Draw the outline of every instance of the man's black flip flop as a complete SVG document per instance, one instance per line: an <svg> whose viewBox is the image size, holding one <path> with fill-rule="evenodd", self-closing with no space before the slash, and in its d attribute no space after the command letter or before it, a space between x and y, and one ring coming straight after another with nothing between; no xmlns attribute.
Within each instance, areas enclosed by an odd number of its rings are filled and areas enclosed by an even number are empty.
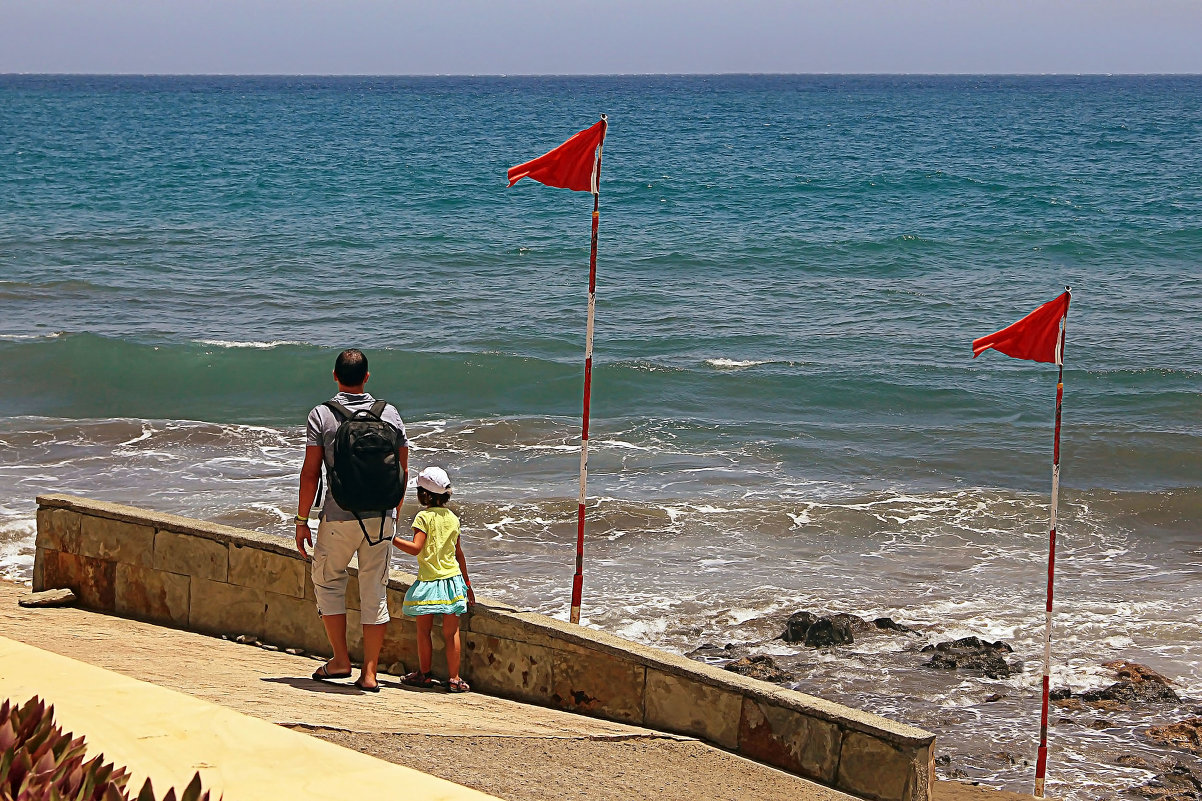
<svg viewBox="0 0 1202 801"><path fill-rule="evenodd" d="M344 679L351 677L351 671L349 670L344 673L332 673L328 671L326 664L323 664L312 674L311 679L319 681L324 681L336 679Z"/></svg>
<svg viewBox="0 0 1202 801"><path fill-rule="evenodd" d="M352 683L353 685L364 692L373 693L379 693L381 688L378 683L374 686L369 687L364 685L361 678Z"/></svg>

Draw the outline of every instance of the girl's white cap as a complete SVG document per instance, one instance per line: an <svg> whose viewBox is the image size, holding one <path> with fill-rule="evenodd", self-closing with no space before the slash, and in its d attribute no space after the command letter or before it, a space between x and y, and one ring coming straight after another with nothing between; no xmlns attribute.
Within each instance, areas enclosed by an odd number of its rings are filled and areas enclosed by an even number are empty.
<svg viewBox="0 0 1202 801"><path fill-rule="evenodd" d="M451 482L446 471L439 467L435 466L431 466L422 470L417 479L417 486L425 489L435 494L444 494L451 490Z"/></svg>

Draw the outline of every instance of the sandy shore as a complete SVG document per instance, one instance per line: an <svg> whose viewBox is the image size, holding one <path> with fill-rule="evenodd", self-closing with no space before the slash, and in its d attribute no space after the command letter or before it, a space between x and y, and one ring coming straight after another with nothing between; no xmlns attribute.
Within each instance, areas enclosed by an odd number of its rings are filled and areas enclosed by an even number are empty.
<svg viewBox="0 0 1202 801"><path fill-rule="evenodd" d="M549 798L642 801L649 796L707 801L766 801L783 798L837 801L851 797L726 752L696 740L471 693L459 696L404 688L393 678L383 677L384 692L372 696L347 685L322 684L308 678L317 663L311 659L78 609L23 609L16 603L25 586L0 581L0 635L208 700L395 763L406 765L514 801ZM938 782L934 791L937 801L1003 801L1028 797L949 782Z"/></svg>

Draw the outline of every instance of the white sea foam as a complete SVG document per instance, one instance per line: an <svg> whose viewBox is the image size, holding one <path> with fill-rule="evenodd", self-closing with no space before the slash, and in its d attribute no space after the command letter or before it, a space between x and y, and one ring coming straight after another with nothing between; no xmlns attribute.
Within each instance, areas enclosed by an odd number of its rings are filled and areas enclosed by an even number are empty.
<svg viewBox="0 0 1202 801"><path fill-rule="evenodd" d="M720 369L743 369L769 363L767 361L753 360L736 360L725 358L704 359L704 364Z"/></svg>
<svg viewBox="0 0 1202 801"><path fill-rule="evenodd" d="M10 341L14 342L40 340L50 340L59 338L66 335L66 332L59 331L47 334L0 334L0 341Z"/></svg>
<svg viewBox="0 0 1202 801"><path fill-rule="evenodd" d="M235 341L204 339L195 340L195 343L216 347L235 349L271 349L282 346L291 345L302 345L307 344L299 341L289 340L259 341Z"/></svg>

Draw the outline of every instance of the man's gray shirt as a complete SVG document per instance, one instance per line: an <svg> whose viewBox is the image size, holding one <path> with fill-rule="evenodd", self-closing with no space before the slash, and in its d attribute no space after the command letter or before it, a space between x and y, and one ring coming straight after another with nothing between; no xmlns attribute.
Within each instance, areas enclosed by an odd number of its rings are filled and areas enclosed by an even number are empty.
<svg viewBox="0 0 1202 801"><path fill-rule="evenodd" d="M323 446L327 480L321 520L335 522L355 520L355 515L340 508L332 496L328 480L333 463L333 449L336 432L341 421L333 411L323 404L316 407L309 413L306 426L306 446ZM376 400L368 393L355 394L340 392L332 398L352 413L369 409ZM381 416L383 421L393 426L399 433L399 445L407 448L409 444L403 422L398 411L392 404L387 404ZM376 516L369 514L363 514L364 518ZM395 509L389 515L395 518Z"/></svg>

